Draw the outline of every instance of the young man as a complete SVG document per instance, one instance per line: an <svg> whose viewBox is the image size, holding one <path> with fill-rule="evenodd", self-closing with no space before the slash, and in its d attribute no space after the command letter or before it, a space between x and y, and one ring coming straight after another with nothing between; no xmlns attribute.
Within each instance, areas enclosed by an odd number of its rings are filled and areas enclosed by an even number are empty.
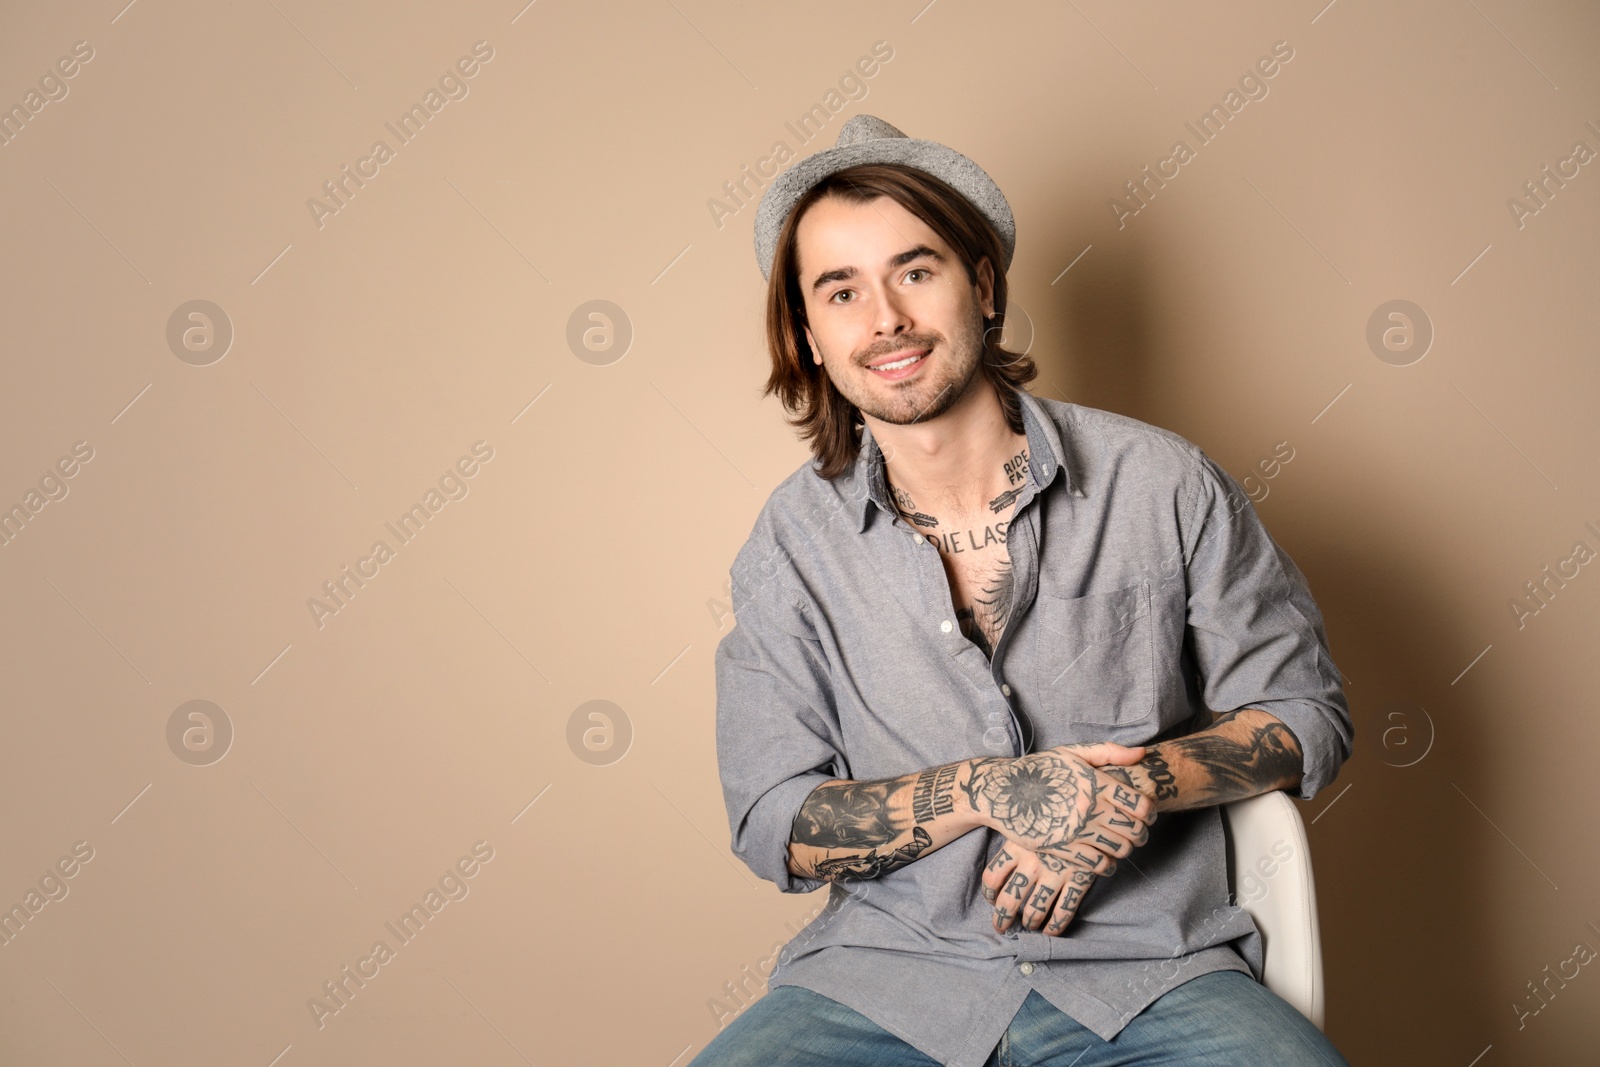
<svg viewBox="0 0 1600 1067"><path fill-rule="evenodd" d="M1184 437L1114 413L1029 395L1033 360L998 347L1015 226L1003 194L971 159L864 115L846 122L836 146L796 163L767 189L756 218L757 255L768 285L769 392L777 392L816 455L774 490L732 566L735 625L716 649L718 762L736 855L786 893L831 886L828 906L779 953L766 995L735 1018L692 1064L1068 1064L1199 1063L1344 1064L1334 1046L1296 1010L1260 984L1262 940L1247 913L1229 903L1219 804L1279 788L1309 800L1350 755L1354 726L1305 577L1268 535L1236 481Z"/></svg>

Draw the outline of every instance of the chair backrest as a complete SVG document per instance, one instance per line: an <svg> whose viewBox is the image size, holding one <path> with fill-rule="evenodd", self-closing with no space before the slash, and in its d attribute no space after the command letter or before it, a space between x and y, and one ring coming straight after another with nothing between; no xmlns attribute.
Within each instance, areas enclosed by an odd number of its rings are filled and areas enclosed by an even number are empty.
<svg viewBox="0 0 1600 1067"><path fill-rule="evenodd" d="M1236 904L1249 912L1262 935L1264 946L1264 985L1300 1011L1321 1031L1324 1020L1324 983L1317 909L1308 838L1293 801L1280 789L1220 806L1228 839L1230 888Z"/></svg>

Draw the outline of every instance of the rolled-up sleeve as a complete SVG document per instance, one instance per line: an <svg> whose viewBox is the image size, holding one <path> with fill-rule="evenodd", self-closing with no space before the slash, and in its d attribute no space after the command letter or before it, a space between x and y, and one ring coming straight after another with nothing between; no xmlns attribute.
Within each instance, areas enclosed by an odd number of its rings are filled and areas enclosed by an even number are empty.
<svg viewBox="0 0 1600 1067"><path fill-rule="evenodd" d="M1303 755L1303 777L1292 795L1309 800L1333 780L1352 750L1354 728L1343 686L1331 657L1322 616L1299 569L1266 531L1245 491L1203 451L1191 476L1189 518L1186 527L1189 629L1207 707L1219 712L1251 707L1264 709L1283 721L1299 742Z"/></svg>
<svg viewBox="0 0 1600 1067"><path fill-rule="evenodd" d="M821 645L797 596L781 573L771 570L763 577L748 544L732 567L735 628L722 638L715 652L717 757L734 852L753 872L786 893L811 892L827 884L824 880L794 876L788 869L788 847L795 817L808 795L821 783L844 776L823 768L847 768Z"/></svg>

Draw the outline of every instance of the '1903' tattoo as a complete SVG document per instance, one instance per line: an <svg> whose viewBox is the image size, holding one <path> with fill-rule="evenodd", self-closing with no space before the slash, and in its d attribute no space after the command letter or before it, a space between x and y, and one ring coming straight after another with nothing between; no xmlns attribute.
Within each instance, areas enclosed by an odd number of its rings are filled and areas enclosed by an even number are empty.
<svg viewBox="0 0 1600 1067"><path fill-rule="evenodd" d="M916 824L928 823L941 815L948 814L954 810L954 800L952 794L957 781L957 769L954 764L941 767L929 768L918 776L913 796L913 813Z"/></svg>
<svg viewBox="0 0 1600 1067"><path fill-rule="evenodd" d="M1152 749L1147 749L1146 756L1139 762L1155 788L1155 799L1159 801L1178 796L1177 780L1160 753Z"/></svg>

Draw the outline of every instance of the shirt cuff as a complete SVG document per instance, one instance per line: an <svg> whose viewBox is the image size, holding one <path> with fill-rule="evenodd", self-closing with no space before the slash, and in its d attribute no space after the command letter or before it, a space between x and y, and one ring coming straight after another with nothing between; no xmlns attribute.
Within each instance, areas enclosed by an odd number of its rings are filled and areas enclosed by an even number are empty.
<svg viewBox="0 0 1600 1067"><path fill-rule="evenodd" d="M1301 699L1286 699L1253 703L1246 706L1268 712L1283 722L1295 737L1302 751L1303 763L1302 776L1298 786L1283 790L1300 799L1310 800L1335 778L1341 765L1349 756L1344 739L1330 722L1335 714L1313 701Z"/></svg>
<svg viewBox="0 0 1600 1067"><path fill-rule="evenodd" d="M828 884L826 880L796 876L788 868L788 846L792 835L795 818L806 799L815 788L825 782L837 780L839 776L812 771L785 780L767 792L751 809L745 821L741 836L745 848L734 847L734 851L758 877L774 882L783 893L809 893Z"/></svg>

